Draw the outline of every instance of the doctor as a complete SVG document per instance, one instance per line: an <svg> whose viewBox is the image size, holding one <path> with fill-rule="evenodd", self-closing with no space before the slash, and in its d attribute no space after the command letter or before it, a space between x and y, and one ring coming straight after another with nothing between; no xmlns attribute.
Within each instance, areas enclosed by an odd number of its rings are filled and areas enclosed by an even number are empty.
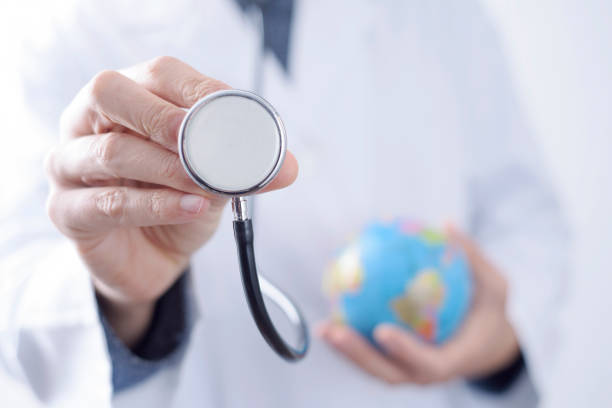
<svg viewBox="0 0 612 408"><path fill-rule="evenodd" d="M543 384L555 353L554 323L566 265L563 223L512 93L496 39L477 3L450 5L445 2L355 1L267 2L259 19L228 0L204 2L184 0L152 3L146 11L135 4L82 2L75 11L73 22L61 28L56 44L44 50L43 85L29 87L32 98L50 98L54 82L62 85L56 100L67 101L60 126L61 142L47 158L46 167L52 185L47 205L50 218L68 240L30 245L18 254L28 260L10 272L21 278L4 301L9 311L2 328L16 340L3 343L7 381L22 384L19 397L49 405L126 406L429 406L534 406L536 389ZM290 153L268 192L291 185L300 169L300 179L290 187L257 198L258 254L262 272L294 296L311 322L324 320L329 309L320 289L321 272L347 236L374 217L407 216L438 226L449 219L474 239L452 229L451 234L466 249L476 276L476 298L469 317L458 336L441 349L427 346L393 327L381 327L375 336L387 354L377 352L349 329L328 324L318 325L317 334L327 342L315 342L306 361L292 366L277 358L258 335L244 302L230 228L216 228L230 221L224 200L201 192L184 173L176 154L176 136L184 111L202 96L229 87L258 89L279 111L287 125ZM506 392L494 396L481 388L502 382ZM261 56L257 21L263 24L265 54ZM521 348L528 369L522 369ZM465 381L482 379L476 387Z"/></svg>

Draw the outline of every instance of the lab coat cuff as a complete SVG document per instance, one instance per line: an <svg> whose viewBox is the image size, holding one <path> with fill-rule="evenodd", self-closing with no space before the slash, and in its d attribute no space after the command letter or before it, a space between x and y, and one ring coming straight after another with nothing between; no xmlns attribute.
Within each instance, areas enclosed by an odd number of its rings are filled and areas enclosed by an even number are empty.
<svg viewBox="0 0 612 408"><path fill-rule="evenodd" d="M518 355L510 364L495 372L484 377L470 380L469 384L475 388L482 391L494 394L502 394L510 390L517 380L525 370L525 361L522 352L519 351Z"/></svg>
<svg viewBox="0 0 612 408"><path fill-rule="evenodd" d="M112 366L112 376L113 392L117 393L133 386L147 379L163 368L173 366L181 361L186 349L194 323L196 314L194 300L191 294L191 276L188 269L159 299L156 304L152 321L142 340L133 348L128 348L115 333L98 307L99 315L104 331Z"/></svg>

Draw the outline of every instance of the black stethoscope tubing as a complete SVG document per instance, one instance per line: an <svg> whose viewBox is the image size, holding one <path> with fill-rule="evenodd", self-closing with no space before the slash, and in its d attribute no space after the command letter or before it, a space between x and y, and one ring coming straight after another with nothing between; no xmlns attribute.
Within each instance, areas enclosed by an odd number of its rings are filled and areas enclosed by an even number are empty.
<svg viewBox="0 0 612 408"><path fill-rule="evenodd" d="M309 344L308 330L305 319L295 304L277 288L272 285L273 290L278 291L274 296L269 292L267 297L271 299L289 316L294 315L293 322L298 324L301 338L298 347L292 347L286 343L276 329L266 309L260 285L260 277L257 272L253 243L254 237L251 219L233 221L234 232L241 272L243 288L251 314L261 334L269 345L283 358L289 361L297 361L304 357L307 351ZM290 302L294 310L290 312L276 299L279 295L284 297L286 302ZM267 282L266 289L271 284Z"/></svg>
<svg viewBox="0 0 612 408"><path fill-rule="evenodd" d="M194 105L187 113L180 128L178 145L179 155L184 168L193 181L205 190L213 193L232 197L232 205L234 213L234 232L240 267L243 287L249 308L256 325L264 339L277 354L288 361L296 361L304 358L309 346L309 337L307 324L302 313L292 300L274 285L258 274L255 259L253 243L253 226L246 207L247 201L244 196L258 191L270 182L278 172L282 164L285 154L285 130L279 115L269 103L257 95L246 91L236 90L226 90L216 92L205 97ZM210 184L199 175L190 158L186 136L188 125L193 118L208 104L219 98L228 97L243 97L256 102L269 113L276 125L280 139L280 146L274 167L266 177L257 184L245 190L236 191L222 190ZM267 311L263 297L264 295L275 303L284 313L298 331L299 341L298 347L293 347L286 343L276 329Z"/></svg>

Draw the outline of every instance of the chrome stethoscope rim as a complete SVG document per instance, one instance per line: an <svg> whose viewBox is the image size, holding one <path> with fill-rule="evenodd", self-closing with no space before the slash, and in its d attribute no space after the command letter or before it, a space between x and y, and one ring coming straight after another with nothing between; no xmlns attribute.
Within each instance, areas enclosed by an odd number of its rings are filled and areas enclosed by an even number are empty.
<svg viewBox="0 0 612 408"><path fill-rule="evenodd" d="M178 137L178 151L181 162L189 177L199 186L203 189L209 192L225 196L234 197L244 196L257 192L263 188L273 180L280 170L284 161L286 154L286 131L280 116L271 104L263 98L251 92L243 90L232 89L219 91L210 94L201 99L192 106L188 111L180 126ZM274 165L266 176L258 183L248 188L239 190L231 190L215 187L199 176L193 165L190 161L188 153L186 151L186 138L187 127L190 121L200 110L213 101L227 96L234 96L243 97L255 101L268 112L273 119L279 135L279 148L277 157Z"/></svg>

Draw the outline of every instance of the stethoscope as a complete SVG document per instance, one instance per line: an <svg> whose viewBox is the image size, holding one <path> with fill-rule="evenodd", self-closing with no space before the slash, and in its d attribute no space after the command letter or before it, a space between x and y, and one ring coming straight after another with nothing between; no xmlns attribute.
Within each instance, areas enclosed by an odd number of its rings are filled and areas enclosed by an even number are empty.
<svg viewBox="0 0 612 408"><path fill-rule="evenodd" d="M309 345L308 325L298 307L280 290L258 273L254 254L252 221L248 213L246 196L262 189L276 176L284 161L286 150L286 133L282 120L270 103L254 93L238 90L225 90L210 94L197 102L186 114L179 131L178 149L181 161L187 173L197 185L209 192L231 197L234 220L233 224L244 291L253 318L261 334L273 350L286 360L295 361L304 357ZM290 346L277 331L267 311L262 294L274 302L284 313L298 334L297 347Z"/></svg>

